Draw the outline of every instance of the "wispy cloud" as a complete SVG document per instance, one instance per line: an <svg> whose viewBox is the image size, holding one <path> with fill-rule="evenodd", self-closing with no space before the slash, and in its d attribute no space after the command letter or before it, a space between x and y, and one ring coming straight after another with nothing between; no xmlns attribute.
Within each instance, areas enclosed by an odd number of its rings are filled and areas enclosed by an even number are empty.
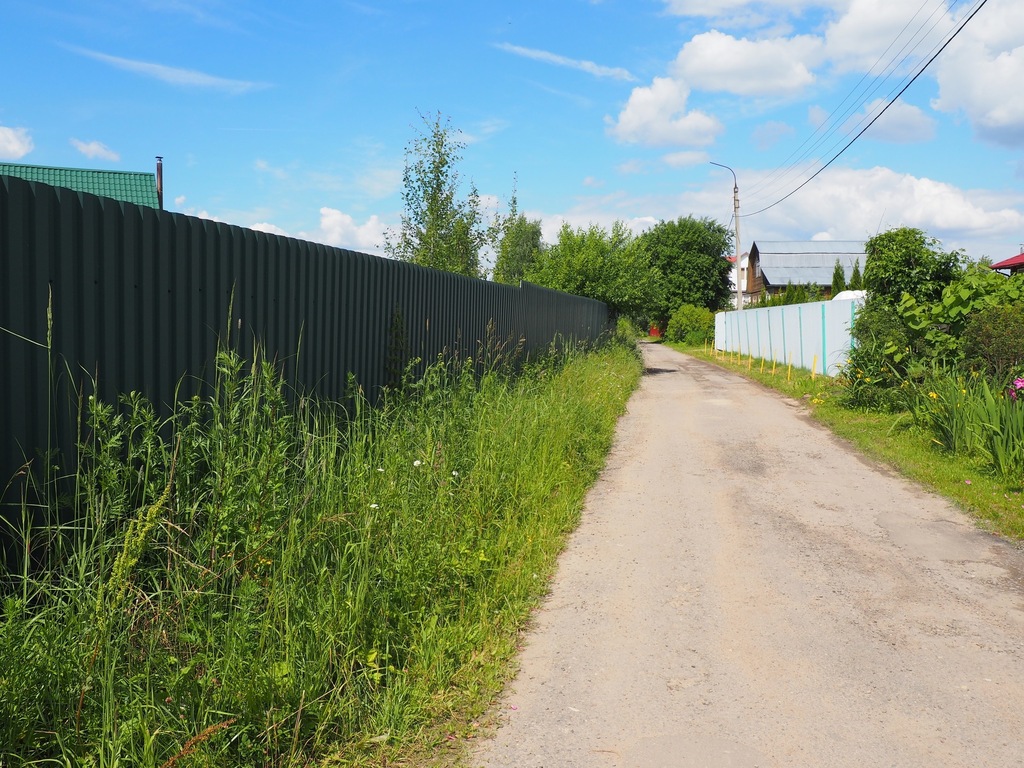
<svg viewBox="0 0 1024 768"><path fill-rule="evenodd" d="M123 70L162 81L179 87L218 90L237 95L269 87L269 83L264 83L223 78L195 70L173 67L155 63L123 58L68 45L69 50L102 62Z"/></svg>
<svg viewBox="0 0 1024 768"><path fill-rule="evenodd" d="M180 14L188 17L198 24L237 32L237 26L233 21L211 14L207 8L202 7L201 3L188 2L187 0L142 0L142 4L152 10L159 12Z"/></svg>
<svg viewBox="0 0 1024 768"><path fill-rule="evenodd" d="M583 71L598 77L629 81L637 81L636 77L626 69L618 67L611 67L600 65L590 61L574 59L551 52L519 46L507 43L496 43L495 47L506 52L522 57Z"/></svg>
<svg viewBox="0 0 1024 768"><path fill-rule="evenodd" d="M467 144L474 144L484 140L490 136L505 130L509 125L508 121L497 118L491 118L478 123L475 130L471 132L462 131L460 138Z"/></svg>
<svg viewBox="0 0 1024 768"><path fill-rule="evenodd" d="M69 142L81 153L92 160L97 158L115 162L119 162L121 158L119 154L100 142L98 141L85 142L73 137Z"/></svg>
<svg viewBox="0 0 1024 768"><path fill-rule="evenodd" d="M288 172L282 168L272 166L266 161L262 159L257 159L254 163L254 169L262 173L266 173L279 180L286 180L288 177Z"/></svg>

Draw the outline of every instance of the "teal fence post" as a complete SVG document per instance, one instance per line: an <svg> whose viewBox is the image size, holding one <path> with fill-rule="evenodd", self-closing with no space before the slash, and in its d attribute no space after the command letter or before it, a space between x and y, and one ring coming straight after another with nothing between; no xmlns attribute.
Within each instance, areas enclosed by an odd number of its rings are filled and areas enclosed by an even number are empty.
<svg viewBox="0 0 1024 768"><path fill-rule="evenodd" d="M798 306L798 321L800 332L800 367L806 370L804 350L804 339L802 317L802 306Z"/></svg>
<svg viewBox="0 0 1024 768"><path fill-rule="evenodd" d="M788 364L786 330L786 315L785 310L783 307L782 318L782 332L783 354L782 364L784 365Z"/></svg>
<svg viewBox="0 0 1024 768"><path fill-rule="evenodd" d="M822 374L827 376L826 349L827 351L826 325L826 307L825 303L821 303L821 319L822 341Z"/></svg>

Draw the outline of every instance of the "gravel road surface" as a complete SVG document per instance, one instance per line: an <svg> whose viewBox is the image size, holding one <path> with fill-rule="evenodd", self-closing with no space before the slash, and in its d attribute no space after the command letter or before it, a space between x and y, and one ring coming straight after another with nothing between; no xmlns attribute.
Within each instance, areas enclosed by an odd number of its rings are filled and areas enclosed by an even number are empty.
<svg viewBox="0 0 1024 768"><path fill-rule="evenodd" d="M728 768L739 767L1024 766L1024 553L1014 545L979 530L954 506L871 464L805 417L802 406L712 366L658 345L644 345L647 373L622 420L605 472L589 496L582 522L563 555L551 591L524 643L520 673L500 703L497 734L481 742L468 763L489 768L637 767Z"/></svg>

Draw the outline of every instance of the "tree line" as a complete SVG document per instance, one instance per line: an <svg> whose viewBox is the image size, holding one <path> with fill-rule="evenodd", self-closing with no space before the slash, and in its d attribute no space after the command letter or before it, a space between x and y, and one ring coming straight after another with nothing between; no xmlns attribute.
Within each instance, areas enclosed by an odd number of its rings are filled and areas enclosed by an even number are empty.
<svg viewBox="0 0 1024 768"><path fill-rule="evenodd" d="M438 115L420 115L424 125L406 149L402 196L404 209L399 230L387 233L384 250L393 258L472 277L517 285L521 280L605 302L615 316L626 316L644 327L655 325L664 330L671 316L684 304L713 311L729 305L731 263L724 257L733 250L731 231L713 219L688 216L660 223L638 235L620 220L608 228L593 224L583 228L564 223L554 244L544 243L540 219L531 219L519 211L514 187L507 211L486 222L477 188L470 181L467 195L460 197L461 179L458 168L465 145L449 121ZM493 272L488 274L481 257L489 248L494 256Z"/></svg>

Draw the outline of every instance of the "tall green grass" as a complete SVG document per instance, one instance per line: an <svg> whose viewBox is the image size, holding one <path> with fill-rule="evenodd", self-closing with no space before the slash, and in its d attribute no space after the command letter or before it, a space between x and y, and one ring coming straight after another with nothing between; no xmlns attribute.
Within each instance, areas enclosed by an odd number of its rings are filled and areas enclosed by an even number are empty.
<svg viewBox="0 0 1024 768"><path fill-rule="evenodd" d="M576 523L584 492L601 467L617 418L642 369L634 350L614 345L590 354L564 354L513 378L493 369L480 376L472 363L432 366L423 380L371 410L355 391L348 412L302 399L292 407L277 369L263 361L247 367L231 353L220 353L212 396L183 403L167 423L139 396L127 396L118 408L90 401L70 523L21 532L34 569L6 574L0 628L0 765L131 766L211 765L215 766L298 765L328 757L354 763L376 751L405 748L489 694L532 603L539 597L566 534Z"/></svg>

